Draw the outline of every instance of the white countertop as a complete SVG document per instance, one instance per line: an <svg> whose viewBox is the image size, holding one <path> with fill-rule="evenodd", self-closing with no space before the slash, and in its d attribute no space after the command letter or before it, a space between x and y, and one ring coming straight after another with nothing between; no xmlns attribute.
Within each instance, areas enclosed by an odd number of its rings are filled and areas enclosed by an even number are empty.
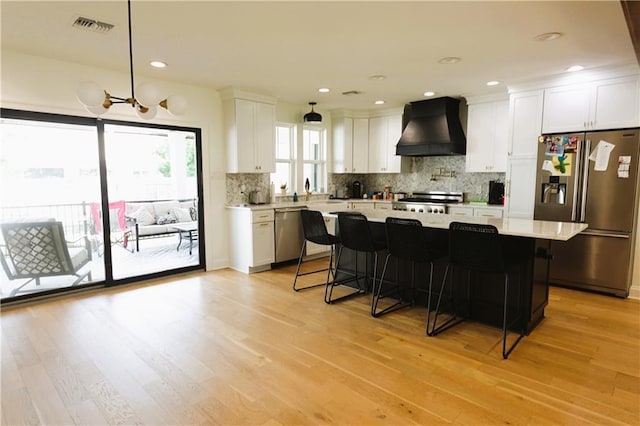
<svg viewBox="0 0 640 426"><path fill-rule="evenodd" d="M542 239L567 241L587 228L587 224L580 223L545 221L525 219L508 218L466 217L462 221L459 216L455 216L446 214L438 215L427 215L413 212L393 211L393 217L418 219L426 227L442 229L448 229L450 223L454 221L481 224L487 224L495 226L500 234L505 235ZM384 222L389 213L384 211L374 211L364 213L368 220L372 222ZM329 213L324 214L328 216L336 217L337 215Z"/></svg>
<svg viewBox="0 0 640 426"><path fill-rule="evenodd" d="M587 224L511 218L495 218L467 216L463 219L459 216L444 214L439 215L400 211L393 211L392 215L395 217L419 219L424 227L447 229L452 221L483 224L489 224L495 226L500 234L514 236L553 240L567 241L587 228ZM331 199L327 200L316 200L255 205L245 204L226 205L227 209L248 209L253 211L283 208L303 207L316 208L326 215L335 217L337 215L326 212L333 211L339 211L345 202L353 201L386 202L382 200L344 200ZM388 210L371 210L364 213L371 222L383 222L390 214ZM502 208L501 204L489 207ZM475 207L478 205L463 204Z"/></svg>
<svg viewBox="0 0 640 426"><path fill-rule="evenodd" d="M226 208L231 209L242 209L259 210L283 208L299 207L306 206L313 209L315 205L323 208L320 210L323 210L325 206L333 204L338 205L342 203L348 202L365 203L369 204L378 203L393 203L389 200L356 199L327 199L325 200L312 200L308 201L300 200L297 202L287 201L289 202L279 202L271 204L260 204L256 205L250 204L238 204L226 205ZM463 207L486 208L504 209L503 205L476 204L470 203L461 203L459 204L452 205L452 207Z"/></svg>

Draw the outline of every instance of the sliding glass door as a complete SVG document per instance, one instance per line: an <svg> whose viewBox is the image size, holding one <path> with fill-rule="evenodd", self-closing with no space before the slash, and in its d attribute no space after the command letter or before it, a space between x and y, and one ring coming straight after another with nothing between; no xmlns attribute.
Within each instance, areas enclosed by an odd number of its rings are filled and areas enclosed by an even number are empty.
<svg viewBox="0 0 640 426"><path fill-rule="evenodd" d="M63 291L90 285L110 285L204 268L204 247L199 236L203 233L200 145L200 131L196 129L120 122L9 110L2 110L0 141L0 246L0 300L5 301Z"/></svg>
<svg viewBox="0 0 640 426"><path fill-rule="evenodd" d="M51 121L21 120L2 118L0 122L2 129L0 140L0 245L2 266L0 292L2 299L44 292L56 289L85 286L105 279L104 257L99 254L98 248L102 246L102 234L96 231L91 215L89 200L100 199L101 184L99 174L99 160L96 127L92 125L67 123Z"/></svg>
<svg viewBox="0 0 640 426"><path fill-rule="evenodd" d="M107 124L104 128L105 151L108 197L112 214L117 220L111 221L112 235L113 274L115 279L119 279L196 265L200 264L198 205L198 189L196 137L195 132L160 128Z"/></svg>

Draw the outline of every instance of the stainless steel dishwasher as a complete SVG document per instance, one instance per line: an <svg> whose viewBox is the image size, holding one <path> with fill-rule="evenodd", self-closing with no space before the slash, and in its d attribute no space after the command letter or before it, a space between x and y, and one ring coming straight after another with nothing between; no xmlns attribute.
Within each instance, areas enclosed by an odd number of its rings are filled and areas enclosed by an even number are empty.
<svg viewBox="0 0 640 426"><path fill-rule="evenodd" d="M300 210L308 208L305 206L298 207L276 208L275 211L275 263L278 263L298 258L304 241L304 237L302 223L300 214Z"/></svg>

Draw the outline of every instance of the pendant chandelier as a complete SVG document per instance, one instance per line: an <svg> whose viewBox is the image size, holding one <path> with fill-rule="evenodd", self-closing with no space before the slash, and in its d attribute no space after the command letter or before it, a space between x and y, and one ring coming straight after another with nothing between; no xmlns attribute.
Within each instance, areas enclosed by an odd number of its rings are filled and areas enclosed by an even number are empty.
<svg viewBox="0 0 640 426"><path fill-rule="evenodd" d="M311 105L311 111L308 113L304 115L304 122L320 122L322 121L322 117L320 113L315 112L313 108L317 103L315 102L309 102L309 105Z"/></svg>
<svg viewBox="0 0 640 426"><path fill-rule="evenodd" d="M107 112L112 105L117 104L127 104L134 108L138 116L143 119L152 119L156 116L158 105L165 109L172 115L183 115L187 108L187 101L183 96L177 95L171 95L164 99L159 90L153 85L146 83L139 84L134 90L133 53L132 44L131 7L131 0L128 0L128 29L131 96L126 98L114 96L100 87L97 83L88 81L81 82L77 90L77 98L86 110L97 115L101 115Z"/></svg>

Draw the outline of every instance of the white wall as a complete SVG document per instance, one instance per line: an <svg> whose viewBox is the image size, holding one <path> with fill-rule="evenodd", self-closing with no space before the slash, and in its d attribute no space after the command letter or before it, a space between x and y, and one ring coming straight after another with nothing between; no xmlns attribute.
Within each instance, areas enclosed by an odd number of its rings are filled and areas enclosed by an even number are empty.
<svg viewBox="0 0 640 426"><path fill-rule="evenodd" d="M115 96L127 97L130 92L129 74L113 72L87 66L2 50L0 106L6 108L81 116L91 116L77 101L75 95L78 83L85 80L95 81ZM153 83L167 94L182 94L189 100L189 109L184 116L174 117L161 109L152 123L199 128L202 132L204 204L205 224L206 266L208 270L228 266L227 227L227 217L224 205L225 183L226 155L222 129L222 105L218 92L211 89L136 76L136 85L145 81ZM113 107L103 118L135 122L141 122L132 109L123 105Z"/></svg>

